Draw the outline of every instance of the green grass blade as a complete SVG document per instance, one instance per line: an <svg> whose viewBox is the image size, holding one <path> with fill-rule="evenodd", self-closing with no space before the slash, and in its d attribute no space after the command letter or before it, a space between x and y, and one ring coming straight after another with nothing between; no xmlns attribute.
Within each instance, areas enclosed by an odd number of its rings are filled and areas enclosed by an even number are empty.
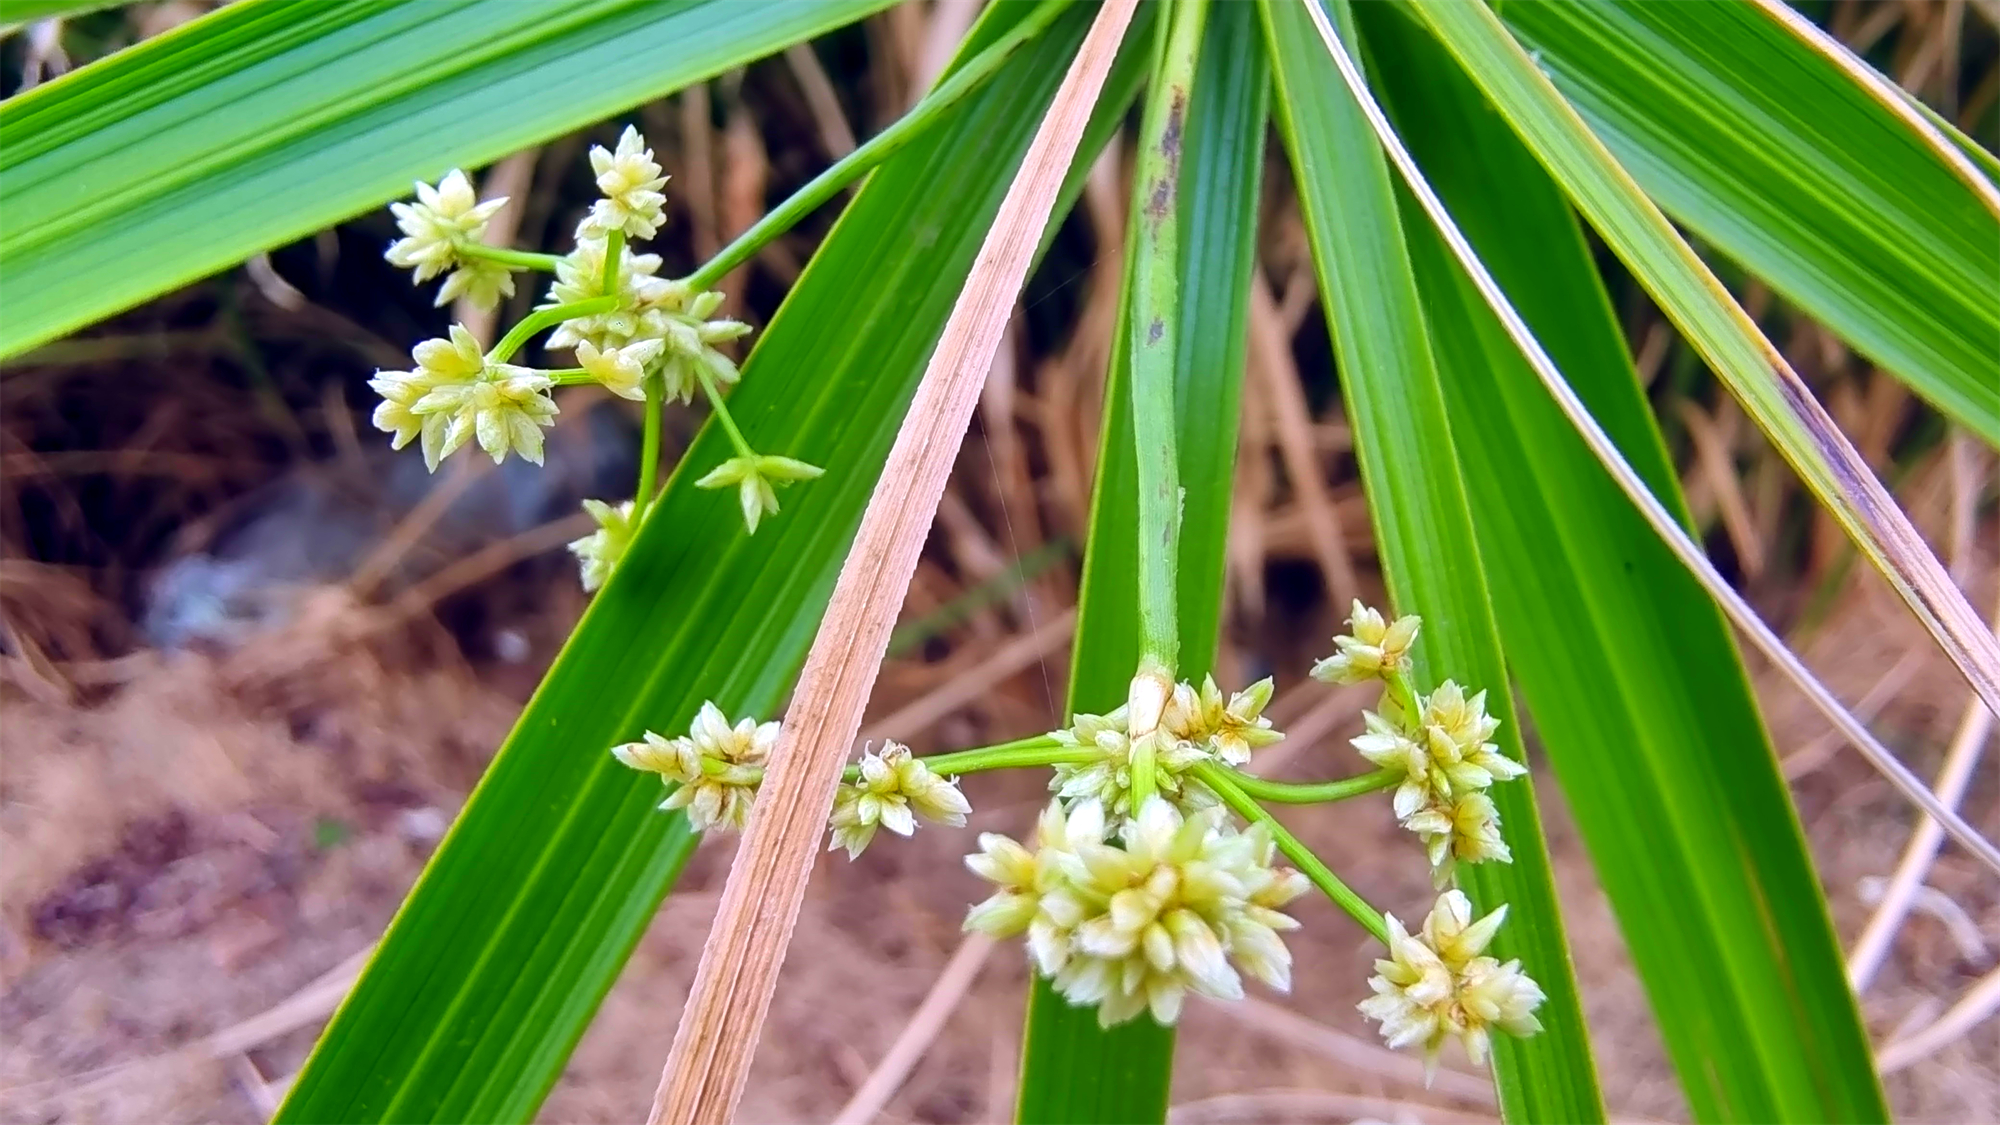
<svg viewBox="0 0 2000 1125"><path fill-rule="evenodd" d="M1625 936L1695 1118L1702 1121L1881 1121L1887 1114L1810 857L1725 621L1703 590L1634 510L1557 408L1413 201L1404 201L1411 248L1509 661ZM1625 456L1685 522L1679 489L1583 237L1559 190L1509 132L1495 127L1481 94L1415 26L1370 6L1362 19L1394 120L1450 211Z"/></svg>
<svg viewBox="0 0 2000 1125"><path fill-rule="evenodd" d="M409 192L412 180L486 162L757 58L883 7L890 0L660 0L574 0L558 6L499 0L351 0L341 3L244 0L0 105L0 302L0 357L15 353Z"/></svg>
<svg viewBox="0 0 2000 1125"><path fill-rule="evenodd" d="M1562 187L1564 191L1719 377L1862 553L1889 582L1985 701L2000 710L2000 646L1885 488L1802 382L1704 264L1615 160L1487 7L1453 0L1416 0L1416 10Z"/></svg>
<svg viewBox="0 0 2000 1125"><path fill-rule="evenodd" d="M682 730L704 698L734 714L772 715L803 658L902 415L1019 158L1089 20L1082 5L1021 51L950 120L879 169L843 216L754 350L730 407L749 438L828 467L827 476L787 493L784 514L747 538L735 507L692 483L728 455L728 440L712 425L696 440L627 558L596 600L402 908L361 980L335 1017L278 1116L288 1122L529 1120L670 885L689 844L681 816L658 813L659 784L615 763L606 749L645 730ZM1072 184L1109 135L1141 72L1122 61L1082 147ZM976 29L967 49L985 46L1030 9L1002 4Z"/></svg>
<svg viewBox="0 0 2000 1125"><path fill-rule="evenodd" d="M1181 675L1199 677L1213 664L1221 615L1222 580L1245 350L1248 288L1254 256L1268 73L1249 4L1213 4L1189 117L1181 184L1181 343L1176 359L1176 414L1181 483L1185 486L1178 589ZM1017 1120L1035 1124L1163 1121L1168 1103L1174 1033L1144 1017L1106 1032L1097 1026L1095 1009L1070 1007L1044 980L1035 980L1029 1006ZM1138 610L1131 579L1138 552L1136 477L1125 353L1127 319L1122 308L1113 347L1069 693L1070 710L1105 711L1122 703L1139 651Z"/></svg>
<svg viewBox="0 0 2000 1125"><path fill-rule="evenodd" d="M1415 660L1418 682L1433 685L1447 678L1491 691L1489 709L1504 722L1498 737L1504 753L1523 759L1520 726L1509 699L1507 672L1450 427L1386 162L1301 3L1267 0L1262 5L1278 88L1279 118L1291 155L1386 579L1398 612L1422 614L1426 622ZM1505 901L1512 909L1494 947L1497 958L1518 958L1547 993L1541 1034L1522 1041L1496 1035L1493 1074L1506 1121L1602 1122L1604 1113L1531 784L1514 781L1491 789L1515 862L1472 866L1464 874L1466 889L1485 911ZM1338 1L1327 8L1344 42L1356 42L1347 5ZM1409 903L1392 910L1408 920L1428 910L1429 903ZM1414 842L1407 862L1424 862Z"/></svg>
<svg viewBox="0 0 2000 1125"><path fill-rule="evenodd" d="M67 18L104 8L122 5L128 0L5 0L0 6L0 34L5 34L22 25L50 18Z"/></svg>
<svg viewBox="0 0 2000 1125"><path fill-rule="evenodd" d="M2000 380L1994 377L1994 342L2000 339L2000 254L2000 221L1931 149L1867 92L1752 4L1610 2L1507 4L1501 13L1624 166L1671 215L1990 443L2000 446Z"/></svg>

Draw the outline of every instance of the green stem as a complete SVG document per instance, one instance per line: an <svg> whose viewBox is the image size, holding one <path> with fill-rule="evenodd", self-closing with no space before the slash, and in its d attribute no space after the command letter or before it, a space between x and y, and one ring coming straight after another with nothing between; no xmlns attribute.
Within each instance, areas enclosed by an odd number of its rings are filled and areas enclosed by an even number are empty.
<svg viewBox="0 0 2000 1125"><path fill-rule="evenodd" d="M1068 6L1069 0L1041 0L1040 5L1004 36L955 71L904 116L810 181L684 280L696 292L714 287L721 279L834 195L923 134L968 94L979 88L1013 52L1049 25Z"/></svg>
<svg viewBox="0 0 2000 1125"><path fill-rule="evenodd" d="M1420 712L1414 687L1406 673L1398 672L1384 677L1385 681L1385 693L1391 698L1402 713L1400 724L1414 730L1419 722Z"/></svg>
<svg viewBox="0 0 2000 1125"><path fill-rule="evenodd" d="M723 427L738 455L744 457L755 457L755 453L738 429L712 374L705 365L698 362L694 364L698 378L717 418Z"/></svg>
<svg viewBox="0 0 2000 1125"><path fill-rule="evenodd" d="M1132 814L1136 815L1157 792L1157 766L1154 735L1146 735L1132 741L1130 748L1129 765L1129 796Z"/></svg>
<svg viewBox="0 0 2000 1125"><path fill-rule="evenodd" d="M1065 746L1045 735L992 746L947 753L918 759L938 775L952 777L998 769L1042 767L1066 763L1080 763L1096 760L1102 754L1093 748ZM859 766L849 766L842 776L850 783L859 779Z"/></svg>
<svg viewBox="0 0 2000 1125"><path fill-rule="evenodd" d="M1175 407L1179 248L1178 202L1181 152L1208 0L1178 0L1155 69L1141 125L1132 214L1131 307L1127 348L1137 471L1139 545L1137 576L1141 654L1172 671L1177 665L1179 643L1176 593L1180 506Z"/></svg>
<svg viewBox="0 0 2000 1125"><path fill-rule="evenodd" d="M1285 804L1318 804L1338 801L1396 786L1403 775L1392 770L1378 770L1373 772L1335 781L1314 783L1291 783L1269 780L1231 771L1231 781L1251 796L1259 800Z"/></svg>
<svg viewBox="0 0 2000 1125"><path fill-rule="evenodd" d="M460 257L481 259L499 263L517 269L525 269L553 273L562 259L558 255L529 252L468 241L456 244L454 250Z"/></svg>
<svg viewBox="0 0 2000 1125"><path fill-rule="evenodd" d="M561 386L594 384L598 381L581 367L574 368L548 369L542 372L556 385Z"/></svg>
<svg viewBox="0 0 2000 1125"><path fill-rule="evenodd" d="M613 229L607 236L604 262L600 290L601 295L611 296L617 294L619 278L626 238L625 233L622 229Z"/></svg>
<svg viewBox="0 0 2000 1125"><path fill-rule="evenodd" d="M1064 763L1077 763L1095 760L1100 755L1095 749L1064 746L1047 734L994 745L918 758L939 776L957 776L997 769L1047 766ZM843 771L842 780L852 784L860 779L859 765L849 765ZM704 759L703 766L707 773L719 772L720 762L715 769L709 766L710 759Z"/></svg>
<svg viewBox="0 0 2000 1125"><path fill-rule="evenodd" d="M1382 915L1337 877L1311 850L1307 848L1237 783L1239 776L1212 762L1201 762L1192 767L1193 775L1212 790L1233 810L1249 822L1265 824L1278 849L1333 902L1384 945L1388 944L1388 931Z"/></svg>
<svg viewBox="0 0 2000 1125"><path fill-rule="evenodd" d="M634 522L642 519L655 498L661 438L663 385L659 375L648 375L644 381L645 403L641 458L638 481L634 504Z"/></svg>
<svg viewBox="0 0 2000 1125"><path fill-rule="evenodd" d="M486 358L492 363L504 363L535 334L570 319L597 315L617 308L617 297L601 296L573 303L536 309L516 325L496 344Z"/></svg>

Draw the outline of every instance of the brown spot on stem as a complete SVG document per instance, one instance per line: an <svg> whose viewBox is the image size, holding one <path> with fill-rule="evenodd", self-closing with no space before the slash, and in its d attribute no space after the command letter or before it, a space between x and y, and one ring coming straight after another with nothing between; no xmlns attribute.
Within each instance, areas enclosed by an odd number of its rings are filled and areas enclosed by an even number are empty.
<svg viewBox="0 0 2000 1125"><path fill-rule="evenodd" d="M1160 142L1160 151L1169 161L1177 166L1181 154L1186 98L1186 92L1176 87L1170 106L1168 117Z"/></svg>

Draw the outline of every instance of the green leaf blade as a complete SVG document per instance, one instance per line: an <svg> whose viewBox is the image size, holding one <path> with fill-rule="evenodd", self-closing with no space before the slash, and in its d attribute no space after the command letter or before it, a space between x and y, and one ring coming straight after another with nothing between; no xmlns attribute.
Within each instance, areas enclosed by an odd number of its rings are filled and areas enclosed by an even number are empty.
<svg viewBox="0 0 2000 1125"><path fill-rule="evenodd" d="M1412 249L1509 659L1618 918L1697 1121L1882 1120L1886 1112L1809 854L1727 626L1714 604L1628 502L1547 394L1412 199L1405 199ZM1597 418L1653 490L1686 520L1677 483L1581 232L1557 188L1437 45L1403 21L1372 12L1365 22L1399 131L1475 247Z"/></svg>
<svg viewBox="0 0 2000 1125"><path fill-rule="evenodd" d="M773 714L804 656L881 466L928 357L1017 162L1089 19L1078 9L1024 48L951 119L878 170L837 224L752 354L730 406L751 439L830 468L826 477L786 492L784 513L747 538L734 505L692 484L729 454L727 438L711 425L696 440L620 568L602 590L394 921L376 956L328 1029L278 1116L281 1121L529 1120L692 847L682 816L658 813L659 784L616 763L606 750L644 730L681 731L705 698L736 716ZM1028 8L996 7L968 42L984 47ZM1092 121L1072 183L1117 121L1110 112ZM1122 62L1105 100L1129 96L1138 71Z"/></svg>
<svg viewBox="0 0 2000 1125"><path fill-rule="evenodd" d="M2000 646L1880 480L1771 342L1598 138L1491 10L1480 4L1415 0L1414 9L1642 286L1728 389L1869 563L1883 576L1981 697L2000 709ZM1878 752L1870 754L1905 794L1942 812L1921 784L1897 763Z"/></svg>
<svg viewBox="0 0 2000 1125"><path fill-rule="evenodd" d="M2000 380L1994 377L2000 310L1990 295L2000 291L2000 222L1934 152L1866 92L1751 4L1663 4L1620 0L1609 4L1509 4L1502 12L1618 159L1668 212L1992 445L2000 445Z"/></svg>
<svg viewBox="0 0 2000 1125"><path fill-rule="evenodd" d="M359 0L341 5L250 0L220 10L0 105L0 294L10 311L0 322L0 356L10 355L407 193L413 179L434 179L453 166L475 167L866 15L891 0L825 0L811 5L772 0L586 0L553 8L501 0Z"/></svg>
<svg viewBox="0 0 2000 1125"><path fill-rule="evenodd" d="M1245 354L1249 283L1254 261L1257 193L1269 78L1250 5L1223 2L1210 7L1207 37L1190 107L1181 182L1180 346L1177 352L1175 405L1180 474L1185 493L1177 591L1181 676L1198 678L1213 665L1220 627L1223 570ZM1144 1016L1108 1031L1098 1028L1095 1008L1073 1008L1039 976L1032 982L1016 1119L1034 1125L1164 1121L1170 1090L1175 1031ZM1127 376L1128 309L1121 304L1113 345L1069 691L1069 710L1101 713L1122 703L1140 652L1138 610L1131 579L1138 552L1136 470Z"/></svg>
<svg viewBox="0 0 2000 1125"><path fill-rule="evenodd" d="M0 34L9 33L20 26L46 19L62 19L86 14L99 9L121 5L126 0L9 0L0 6Z"/></svg>
<svg viewBox="0 0 2000 1125"><path fill-rule="evenodd" d="M1302 6L1268 0L1261 4L1280 94L1278 103L1339 366L1385 575L1399 612L1420 612L1426 620L1415 658L1418 681L1433 686L1448 677L1489 692L1488 711L1503 721L1498 739L1511 758L1525 757L1464 485L1452 454L1454 444L1385 159ZM1494 956L1519 959L1548 995L1540 1014L1545 1031L1524 1041L1496 1035L1493 1071L1506 1121L1602 1121L1604 1113L1532 786L1517 780L1491 788L1515 862L1466 868L1462 882L1484 911L1506 901L1510 919L1494 943ZM1345 42L1356 42L1347 4L1326 6ZM1421 850L1412 845L1411 863L1423 863Z"/></svg>

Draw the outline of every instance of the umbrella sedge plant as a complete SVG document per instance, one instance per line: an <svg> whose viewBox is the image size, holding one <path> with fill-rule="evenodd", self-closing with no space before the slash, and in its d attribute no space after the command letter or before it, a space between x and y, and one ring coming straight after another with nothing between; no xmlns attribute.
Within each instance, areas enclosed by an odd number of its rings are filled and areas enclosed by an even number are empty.
<svg viewBox="0 0 2000 1125"><path fill-rule="evenodd" d="M966 839L966 865L989 886L964 928L1018 944L1032 977L1017 1108L1021 1121L1162 1121L1170 1098L1175 1028L1191 995L1225 1003L1334 970L1292 956L1300 899L1321 895L1377 958L1346 990L1389 1047L1488 1068L1507 1121L1605 1118L1533 788L1544 757L1578 822L1697 1120L1883 1120L1887 1111L1815 875L1729 630L1733 622L1783 664L1897 787L1989 865L1997 853L1814 682L1693 546L1669 463L1577 219L1595 230L1700 352L1983 696L2000 689L2000 651L1839 431L1668 219L1680 220L1988 442L2000 408L1974 342L2000 331L2000 194L1961 144L1773 0L1741 5L1506 5L1328 0L1023 0L989 6L930 93L703 263L652 254L673 180L636 127L586 154L598 199L558 246L489 245L494 213L461 170L801 41L886 5L578 4L536 21L498 0L467 2L498 34L462 41L424 21L419 0L335 8L244 0L0 105L0 281L11 307L0 350L12 355L288 237L386 202L400 231L384 255L445 304L541 297L490 345L455 324L372 378L383 439L436 467L459 454L539 461L557 386L588 383L640 405L645 453L630 492L585 502L596 529L570 546L592 605L280 1107L282 1121L529 1120L693 847L772 817L807 823L757 860L803 879L822 839L851 858L903 835L962 829L971 810L959 779L1000 769L1037 771L1049 800L1027 836ZM850 753L853 729L798 733L775 719L819 622L863 616L886 639L895 598L853 604L839 574L900 429L924 426L935 349L991 358L994 292L977 331L957 291L1007 253L1022 268L1140 91L1123 266L1064 724L994 744L920 755L892 741L820 762L830 795L770 794L795 755ZM1376 701L1306 783L1259 777L1275 680L1219 684L1214 666L1267 132L1280 139L1299 202L1390 600L1353 606L1317 664L1287 673L1374 690ZM1422 901L1369 902L1283 818L1285 807L1358 801L1386 804L1433 889ZM860 187L776 316L761 330L721 314L720 279L852 184ZM693 1071L678 1044L655 1120L719 1120L733 1108L748 1047ZM755 1043L762 1003L721 993L689 1036ZM532 112L481 132L426 125L437 112L478 120L481 90L536 91ZM712 419L678 464L660 474L661 410L699 400ZM724 964L753 937L725 913L704 960ZM232 82L312 100L280 119ZM869 679L817 643L807 668ZM1771 108L1805 100L1834 117L1824 128ZM957 437L912 455L941 473ZM893 547L914 553L923 520L902 520Z"/></svg>

